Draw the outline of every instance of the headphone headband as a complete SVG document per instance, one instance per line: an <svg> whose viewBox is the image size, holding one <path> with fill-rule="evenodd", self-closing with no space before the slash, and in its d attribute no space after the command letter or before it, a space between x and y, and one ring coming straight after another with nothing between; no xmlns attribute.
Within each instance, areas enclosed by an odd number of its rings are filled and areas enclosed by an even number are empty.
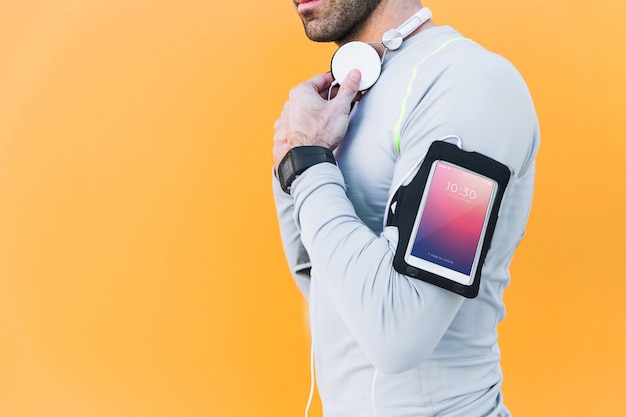
<svg viewBox="0 0 626 417"><path fill-rule="evenodd" d="M399 27L396 30L402 34L403 38L407 37L414 31L427 21L432 18L432 11L428 8L424 7L417 12L415 14Z"/></svg>

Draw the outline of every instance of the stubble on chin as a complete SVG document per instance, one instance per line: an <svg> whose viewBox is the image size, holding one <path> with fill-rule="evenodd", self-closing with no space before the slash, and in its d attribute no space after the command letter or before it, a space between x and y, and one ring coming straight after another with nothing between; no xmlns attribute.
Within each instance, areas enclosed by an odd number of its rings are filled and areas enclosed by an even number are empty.
<svg viewBox="0 0 626 417"><path fill-rule="evenodd" d="M381 2L381 0L344 0L338 1L328 0L323 2L316 8L307 10L299 11L306 35L310 40L318 42L334 42L341 45L347 41L355 39L357 34L364 23Z"/></svg>
<svg viewBox="0 0 626 417"><path fill-rule="evenodd" d="M301 15L303 25L306 36L311 40L317 42L335 42L345 36L344 32L337 22L331 18L321 18L312 13L303 12Z"/></svg>

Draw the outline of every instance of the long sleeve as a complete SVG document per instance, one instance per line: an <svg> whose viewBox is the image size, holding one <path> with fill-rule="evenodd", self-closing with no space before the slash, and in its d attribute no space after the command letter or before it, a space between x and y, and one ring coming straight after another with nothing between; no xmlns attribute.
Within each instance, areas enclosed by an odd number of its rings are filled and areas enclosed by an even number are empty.
<svg viewBox="0 0 626 417"><path fill-rule="evenodd" d="M294 182L292 188L295 204L294 212L295 224L301 231L301 238L311 257L314 277L330 294L342 318L376 368L386 373L397 373L416 366L430 354L441 338L463 302L463 297L397 273L392 265L394 249L397 244L397 232L392 228L388 228L378 237L357 217L351 204L346 196L342 177L339 169L331 164L319 164L309 169Z"/></svg>

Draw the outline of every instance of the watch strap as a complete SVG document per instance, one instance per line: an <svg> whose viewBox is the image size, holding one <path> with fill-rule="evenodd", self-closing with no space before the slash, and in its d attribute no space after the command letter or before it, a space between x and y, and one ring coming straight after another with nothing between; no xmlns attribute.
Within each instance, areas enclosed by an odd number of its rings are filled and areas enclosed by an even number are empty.
<svg viewBox="0 0 626 417"><path fill-rule="evenodd" d="M329 162L336 165L336 161L331 150L322 146L299 146L291 149L280 162L277 172L281 187L284 192L290 194L292 184L295 179L310 167L323 162Z"/></svg>

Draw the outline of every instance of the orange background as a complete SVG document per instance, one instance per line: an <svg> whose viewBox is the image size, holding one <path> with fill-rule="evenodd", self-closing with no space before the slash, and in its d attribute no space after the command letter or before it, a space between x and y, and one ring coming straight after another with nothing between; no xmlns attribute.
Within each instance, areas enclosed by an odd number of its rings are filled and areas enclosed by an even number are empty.
<svg viewBox="0 0 626 417"><path fill-rule="evenodd" d="M291 85L327 69L333 46L308 42L289 0L254 2L111 0L1 0L0 5L0 417L37 417L295 416L303 413L308 391L308 335L303 316L303 301L288 275L279 241L270 188L272 126ZM466 35L509 58L525 76L535 99L542 129L536 196L528 231L512 266L513 282L506 294L508 315L501 327L506 402L516 416L597 416L626 414L622 399L626 385L626 327L623 301L626 290L626 139L626 29L624 0L605 0L598 9L581 0L532 0L524 2L431 0L436 22L452 24ZM321 413L316 401L312 415Z"/></svg>

